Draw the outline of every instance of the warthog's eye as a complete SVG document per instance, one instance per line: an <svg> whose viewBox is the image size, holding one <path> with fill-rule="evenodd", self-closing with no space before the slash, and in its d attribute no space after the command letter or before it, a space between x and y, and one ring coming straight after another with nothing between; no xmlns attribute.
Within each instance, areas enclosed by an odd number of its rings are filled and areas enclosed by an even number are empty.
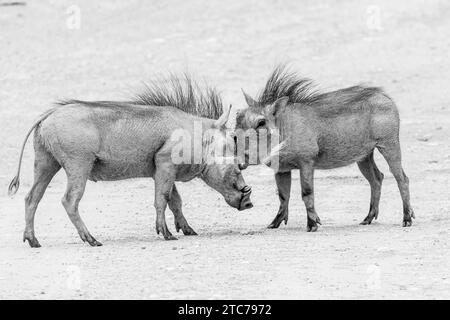
<svg viewBox="0 0 450 320"><path fill-rule="evenodd" d="M266 124L266 120L264 119L262 119L258 121L257 124L256 129L258 129L264 127Z"/></svg>

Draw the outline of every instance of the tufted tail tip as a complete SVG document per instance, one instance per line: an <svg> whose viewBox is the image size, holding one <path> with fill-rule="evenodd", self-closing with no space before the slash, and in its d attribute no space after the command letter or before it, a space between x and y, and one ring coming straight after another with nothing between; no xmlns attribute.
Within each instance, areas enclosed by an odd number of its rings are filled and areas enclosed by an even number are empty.
<svg viewBox="0 0 450 320"><path fill-rule="evenodd" d="M13 196L17 193L18 190L20 185L19 176L15 176L11 182L8 189L8 196L12 197Z"/></svg>

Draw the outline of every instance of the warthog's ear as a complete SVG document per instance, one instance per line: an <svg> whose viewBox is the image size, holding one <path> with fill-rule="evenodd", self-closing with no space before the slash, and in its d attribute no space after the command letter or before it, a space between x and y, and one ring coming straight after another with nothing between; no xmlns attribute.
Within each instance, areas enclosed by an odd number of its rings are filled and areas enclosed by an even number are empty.
<svg viewBox="0 0 450 320"><path fill-rule="evenodd" d="M231 103L229 107L226 111L225 109L222 115L221 115L219 119L217 119L213 125L213 128L219 129L223 129L228 121L232 106Z"/></svg>
<svg viewBox="0 0 450 320"><path fill-rule="evenodd" d="M275 117L285 108L289 100L289 97L285 96L278 99L272 104L266 107L267 108L268 114L272 115Z"/></svg>
<svg viewBox="0 0 450 320"><path fill-rule="evenodd" d="M253 107L257 105L257 102L252 98L241 88L243 94L247 104L248 104L249 107Z"/></svg>

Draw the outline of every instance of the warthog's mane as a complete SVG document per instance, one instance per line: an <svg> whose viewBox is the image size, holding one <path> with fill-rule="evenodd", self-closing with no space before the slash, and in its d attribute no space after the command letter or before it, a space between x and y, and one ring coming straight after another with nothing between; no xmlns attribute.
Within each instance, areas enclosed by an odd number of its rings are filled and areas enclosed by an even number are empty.
<svg viewBox="0 0 450 320"><path fill-rule="evenodd" d="M285 96L289 97L289 103L295 103L311 105L316 105L327 104L330 108L337 104L348 103L352 102L363 101L376 93L383 93L383 89L376 87L371 87L363 84L331 92L322 93L317 90L316 86L312 80L308 78L302 77L296 73L291 71L284 65L277 66L269 77L262 91L258 96L256 100L261 107L273 103L278 99Z"/></svg>
<svg viewBox="0 0 450 320"><path fill-rule="evenodd" d="M169 77L161 78L144 83L146 89L135 96L132 102L141 105L166 106L172 106L191 114L212 119L218 119L223 111L222 99L217 89L207 85L201 86L187 74L183 74L182 78L171 74Z"/></svg>
<svg viewBox="0 0 450 320"><path fill-rule="evenodd" d="M310 79L301 77L294 72L289 71L285 65L279 65L274 70L268 79L263 90L256 99L261 106L271 104L281 97L289 96L289 102L293 103L300 102L309 102L315 100L318 95L317 91L313 88L316 87Z"/></svg>
<svg viewBox="0 0 450 320"><path fill-rule="evenodd" d="M66 100L61 100L56 103L59 105L65 105L77 103L94 107L118 107L125 108L132 104L144 106L174 107L191 114L202 117L214 119L218 119L223 112L223 105L221 96L217 89L207 85L201 86L187 74L183 74L182 78L172 75L165 77L161 77L151 81L143 83L145 87L142 92L137 94L129 101L83 101L70 99Z"/></svg>

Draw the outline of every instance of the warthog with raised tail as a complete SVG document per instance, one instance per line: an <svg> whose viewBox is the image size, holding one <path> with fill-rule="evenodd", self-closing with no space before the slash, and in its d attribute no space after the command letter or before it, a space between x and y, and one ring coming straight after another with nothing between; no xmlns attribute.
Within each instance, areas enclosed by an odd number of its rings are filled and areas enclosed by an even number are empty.
<svg viewBox="0 0 450 320"><path fill-rule="evenodd" d="M98 181L117 180L140 177L152 177L155 181L156 232L162 234L166 240L176 240L168 229L165 219L165 211L167 204L175 216L175 227L186 235L196 235L183 216L181 199L174 181L188 181L198 177L223 195L229 205L240 210L251 208L252 204L250 200L251 188L245 184L237 161L224 163L214 157L210 151L216 148L229 150L228 154L234 154L235 140L224 132L230 108L219 117L223 109L220 97L213 88L203 91L187 77L183 81L172 78L162 84L155 82L148 86L146 91L131 102L112 102L108 101L90 102L72 100L63 102L42 115L29 131L22 147L17 174L9 186L9 195L15 194L19 186L20 166L26 141L34 129L34 147L35 151L34 180L32 187L25 199L25 216L26 224L23 240L27 240L31 247L41 247L34 233L35 211L51 179L63 167L67 175L67 188L62 203L81 238L92 246L102 245L90 233L79 215L78 206L84 192L87 180ZM180 130L198 143L200 148L193 147L188 159L182 163L174 163L172 152L179 142L174 137ZM195 137L195 127L201 128Z"/></svg>
<svg viewBox="0 0 450 320"><path fill-rule="evenodd" d="M373 154L375 148L379 150L387 162L399 188L403 203L403 226L411 226L414 215L410 202L409 181L402 168L399 138L399 113L393 100L380 88L364 86L356 86L326 93L318 93L312 89L312 82L293 73L280 66L275 69L256 101L244 92L248 108L242 110L238 115L236 121L237 128L246 129L259 129L278 130L284 147L278 154L279 168L275 175L280 203L279 211L269 228L278 228L283 221L287 224L291 182L291 170L300 169L302 196L307 212L307 231L317 231L320 220L314 208L313 174L315 169L330 169L346 166L356 162L362 174L369 182L371 189L370 211L361 224L370 224L374 218L377 219L383 176L375 164Z"/></svg>

